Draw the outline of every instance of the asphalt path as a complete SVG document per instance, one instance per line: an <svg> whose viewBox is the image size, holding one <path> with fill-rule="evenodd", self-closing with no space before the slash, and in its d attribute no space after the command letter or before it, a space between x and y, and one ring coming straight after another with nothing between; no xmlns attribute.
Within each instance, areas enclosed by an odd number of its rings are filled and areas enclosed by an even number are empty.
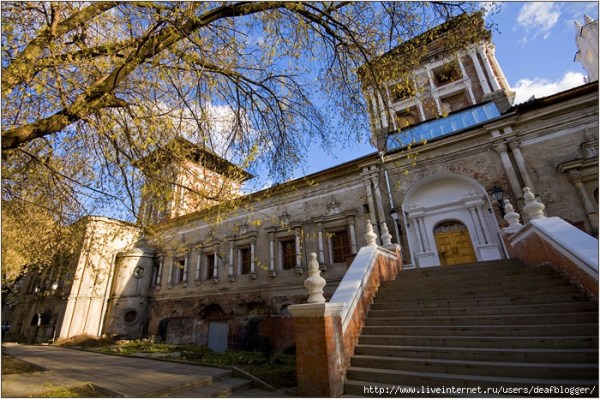
<svg viewBox="0 0 600 399"><path fill-rule="evenodd" d="M60 385L60 386L90 383L116 397L156 397L175 396L232 376L231 370L145 358L110 355L61 347L24 345L13 343L3 343L3 349L12 356L44 368L45 372L40 372L2 376L2 397L27 397L44 387ZM253 395L261 395L253 389L247 392ZM272 392L264 391L265 396L274 396Z"/></svg>

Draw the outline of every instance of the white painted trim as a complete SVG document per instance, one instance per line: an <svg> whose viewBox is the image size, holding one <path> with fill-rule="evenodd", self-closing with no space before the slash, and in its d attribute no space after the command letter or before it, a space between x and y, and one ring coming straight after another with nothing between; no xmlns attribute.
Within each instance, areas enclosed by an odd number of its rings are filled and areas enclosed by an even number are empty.
<svg viewBox="0 0 600 399"><path fill-rule="evenodd" d="M510 242L516 244L528 237L535 232L539 233L545 238L552 243L554 247L562 254L570 259L581 269L594 278L598 280L598 240L557 217L550 217L548 218L532 220L522 229L511 237Z"/></svg>
<svg viewBox="0 0 600 399"><path fill-rule="evenodd" d="M377 255L382 255L394 259L397 257L392 252L384 248L376 246L365 246L360 249L350 267L347 271L331 299L329 304L336 305L341 305L340 315L342 322L342 331L345 332L355 309L363 295L365 287L370 278Z"/></svg>

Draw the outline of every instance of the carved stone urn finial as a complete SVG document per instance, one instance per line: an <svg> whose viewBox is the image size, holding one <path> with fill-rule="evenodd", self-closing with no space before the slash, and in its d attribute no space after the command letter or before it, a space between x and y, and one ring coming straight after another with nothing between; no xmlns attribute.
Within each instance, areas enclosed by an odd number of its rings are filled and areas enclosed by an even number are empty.
<svg viewBox="0 0 600 399"><path fill-rule="evenodd" d="M309 277L305 280L304 285L308 290L309 294L308 303L322 303L326 302L326 301L323 295L323 288L326 284L326 280L320 275L319 265L316 259L317 257L316 253L312 252L309 256L308 269L308 273Z"/></svg>
<svg viewBox="0 0 600 399"><path fill-rule="evenodd" d="M374 233L372 224L371 224L370 220L367 220L365 237L368 246L376 246L377 235Z"/></svg>

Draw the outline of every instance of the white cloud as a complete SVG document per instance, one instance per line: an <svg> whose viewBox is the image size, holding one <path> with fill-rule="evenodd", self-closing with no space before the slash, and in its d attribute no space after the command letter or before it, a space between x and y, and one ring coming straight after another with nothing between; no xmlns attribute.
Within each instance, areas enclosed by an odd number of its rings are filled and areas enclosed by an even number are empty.
<svg viewBox="0 0 600 399"><path fill-rule="evenodd" d="M566 72L562 79L552 82L546 79L537 77L532 80L528 79L520 79L512 89L516 91L515 105L526 101L533 96L536 98L541 98L547 96L584 84L584 74L577 72Z"/></svg>
<svg viewBox="0 0 600 399"><path fill-rule="evenodd" d="M520 42L524 44L530 39L534 39L540 35L545 39L549 37L552 29L558 21L560 16L560 7L557 3L549 2L531 2L526 4L521 8L517 17L517 23L525 30L524 35Z"/></svg>

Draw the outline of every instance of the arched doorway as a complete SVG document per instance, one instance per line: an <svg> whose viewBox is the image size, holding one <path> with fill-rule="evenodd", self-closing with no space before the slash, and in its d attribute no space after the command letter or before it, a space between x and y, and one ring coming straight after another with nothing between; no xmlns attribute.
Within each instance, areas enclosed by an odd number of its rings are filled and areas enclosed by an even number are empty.
<svg viewBox="0 0 600 399"><path fill-rule="evenodd" d="M477 260L469 233L467 227L459 221L455 220L448 220L437 224L434 229L434 236L440 263L443 266L475 262Z"/></svg>
<svg viewBox="0 0 600 399"><path fill-rule="evenodd" d="M444 173L439 173L421 179L414 183L406 193L402 203L403 219L411 262L407 267L428 267L452 264L500 259L504 257L499 234L499 227L489 198L484 187L471 178L463 175ZM438 253L439 248L446 252ZM452 221L456 223L443 224Z"/></svg>

